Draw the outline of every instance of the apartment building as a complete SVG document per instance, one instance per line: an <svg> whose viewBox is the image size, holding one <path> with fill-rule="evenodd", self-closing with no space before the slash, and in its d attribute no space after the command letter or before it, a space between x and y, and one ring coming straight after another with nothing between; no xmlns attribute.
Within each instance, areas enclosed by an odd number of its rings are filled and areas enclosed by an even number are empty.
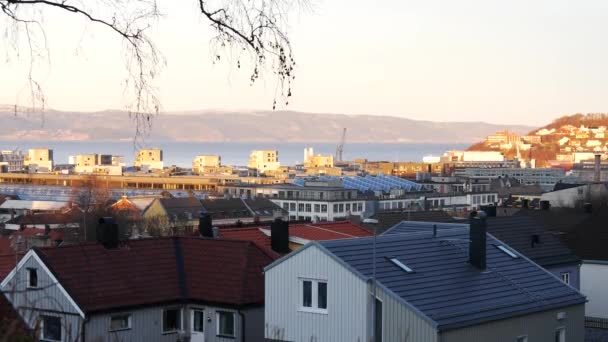
<svg viewBox="0 0 608 342"><path fill-rule="evenodd" d="M558 168L463 168L454 170L454 175L474 179L485 178L489 179L504 178L506 177L518 179L522 184L529 185L539 185L544 188L549 189L553 188L554 185L565 177L565 170Z"/></svg>
<svg viewBox="0 0 608 342"><path fill-rule="evenodd" d="M95 153L93 154L86 154L76 155L74 158L74 172L80 174L95 174L118 175L122 175L122 169L124 165L120 156L115 156Z"/></svg>
<svg viewBox="0 0 608 342"><path fill-rule="evenodd" d="M163 157L163 151L158 148L154 148L150 149L140 149L137 153L135 159L134 166L139 169L144 171L163 170L164 166Z"/></svg>
<svg viewBox="0 0 608 342"><path fill-rule="evenodd" d="M217 155L197 155L194 159L192 163L192 168L194 173L199 173L203 170L207 168L219 168L221 165L221 156Z"/></svg>
<svg viewBox="0 0 608 342"><path fill-rule="evenodd" d="M273 202L287 211L290 220L333 221L347 218L351 215L360 215L366 210L366 203L365 199L359 197L357 190L344 188L339 186L299 186L291 184L253 185L241 184L240 185L220 186L220 191L226 195L246 198L261 197L269 198Z"/></svg>
<svg viewBox="0 0 608 342"><path fill-rule="evenodd" d="M53 150L46 148L36 148L34 149L29 149L28 154L25 158L24 165L28 167L28 173L49 172L53 172Z"/></svg>
<svg viewBox="0 0 608 342"><path fill-rule="evenodd" d="M255 150L251 152L249 159L248 167L256 170L260 173L264 173L268 171L277 171L280 167L279 156L279 152L276 150Z"/></svg>
<svg viewBox="0 0 608 342"><path fill-rule="evenodd" d="M0 153L0 172L20 172L24 170L24 165L25 157L21 151L17 150L2 150Z"/></svg>

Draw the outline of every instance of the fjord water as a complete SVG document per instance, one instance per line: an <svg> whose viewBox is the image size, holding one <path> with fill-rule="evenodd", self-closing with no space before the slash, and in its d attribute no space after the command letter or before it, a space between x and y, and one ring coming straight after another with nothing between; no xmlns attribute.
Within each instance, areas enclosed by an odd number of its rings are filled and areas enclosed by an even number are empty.
<svg viewBox="0 0 608 342"><path fill-rule="evenodd" d="M314 154L335 154L336 143L289 143L277 142L273 143L265 142L216 142L212 143L200 142L176 142L168 141L146 142L145 146L137 145L130 141L52 141L48 142L36 141L0 141L0 150L19 149L26 153L28 148L45 147L53 149L55 164L66 164L70 155L94 153L104 154L121 155L127 165L132 165L136 148L147 147L157 147L163 149L165 166L175 165L182 167L191 167L193 157L200 154L220 154L224 165L246 165L250 152L257 149L279 149L279 160L284 165L292 165L298 163L302 163L304 147L314 147ZM467 148L468 144L457 143L449 144L384 143L347 143L344 147L344 160L351 160L357 158L364 158L377 161L412 161L421 162L424 155L440 155L447 150Z"/></svg>

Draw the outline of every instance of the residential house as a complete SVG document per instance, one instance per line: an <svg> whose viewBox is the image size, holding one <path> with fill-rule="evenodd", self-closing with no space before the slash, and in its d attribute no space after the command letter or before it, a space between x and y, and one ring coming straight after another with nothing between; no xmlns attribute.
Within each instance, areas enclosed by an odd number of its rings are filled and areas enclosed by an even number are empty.
<svg viewBox="0 0 608 342"><path fill-rule="evenodd" d="M580 269L582 261L553 234L532 218L527 215L515 215L517 216L495 217L488 218L488 232L498 239L504 242L531 260L560 278L564 283L568 284L577 289L580 289Z"/></svg>
<svg viewBox="0 0 608 342"><path fill-rule="evenodd" d="M158 222L159 226L168 227L176 227L176 226L192 228L198 226L200 213L204 211L204 209L201 203L197 198L191 197L185 197L183 198L155 198L153 201L143 213L143 219L151 221Z"/></svg>
<svg viewBox="0 0 608 342"><path fill-rule="evenodd" d="M55 248L34 248L27 253L1 284L1 290L25 322L29 328L40 327L39 338L46 341L189 341L193 342L230 341L263 341L264 278L262 273L263 267L274 260L274 256L250 242L213 239L180 237L133 240L118 245L115 239L105 237L103 244L91 243Z"/></svg>
<svg viewBox="0 0 608 342"><path fill-rule="evenodd" d="M584 313L585 297L576 290L491 235L485 232L483 221L477 219L468 227L403 234L385 234L376 238L366 238L313 242L266 267L266 303L265 308L266 338L277 341L423 341L427 342L482 341L508 342L535 341L584 341Z"/></svg>

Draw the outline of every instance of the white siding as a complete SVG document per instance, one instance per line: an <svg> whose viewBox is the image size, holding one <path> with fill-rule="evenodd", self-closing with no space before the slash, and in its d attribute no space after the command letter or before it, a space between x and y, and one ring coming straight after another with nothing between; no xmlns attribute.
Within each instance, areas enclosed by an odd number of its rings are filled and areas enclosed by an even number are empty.
<svg viewBox="0 0 608 342"><path fill-rule="evenodd" d="M608 264L595 264L584 261L581 267L581 282L580 289L583 294L587 296L588 302L586 305L586 316L602 318L608 319Z"/></svg>
<svg viewBox="0 0 608 342"><path fill-rule="evenodd" d="M317 341L368 341L371 336L372 298L369 284L315 246L311 246L301 252L292 256L266 273L266 337L279 340L300 342ZM383 303L383 340L393 342L418 341L433 342L437 340L437 334L430 322L424 319L411 309L378 287L376 295ZM327 280L328 288L328 307L327 314L311 313L299 311L301 297L299 281L300 278Z"/></svg>
<svg viewBox="0 0 608 342"><path fill-rule="evenodd" d="M33 329L38 323L40 315L60 316L63 328L62 333L64 340L76 340L80 337L82 320L77 308L74 306L60 288L60 285L46 272L44 267L38 260L32 252L29 252L19 264L21 266L10 280L6 279L6 284L2 287L2 291L28 325ZM38 278L38 287L34 289L28 289L27 284L28 280L27 271L28 268L33 268L37 270Z"/></svg>
<svg viewBox="0 0 608 342"><path fill-rule="evenodd" d="M265 289L266 293L265 318L265 336L269 338L288 341L345 341L362 342L366 340L366 300L367 286L365 282L324 253L316 246L310 246L266 272ZM328 307L327 314L310 313L299 311L300 304L299 277L328 280Z"/></svg>

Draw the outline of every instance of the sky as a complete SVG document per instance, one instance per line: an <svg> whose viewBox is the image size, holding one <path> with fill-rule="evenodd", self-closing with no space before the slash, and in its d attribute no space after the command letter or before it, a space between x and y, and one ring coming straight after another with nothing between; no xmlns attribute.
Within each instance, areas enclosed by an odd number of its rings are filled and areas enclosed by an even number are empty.
<svg viewBox="0 0 608 342"><path fill-rule="evenodd" d="M608 2L604 0L569 1L565 0L424 0L313 0L311 9L291 14L289 30L297 63L296 80L289 106L277 109L327 113L387 115L434 121L483 121L495 123L542 125L564 114L608 111ZM223 63L213 65L209 50L210 29L207 22L197 12L197 1L173 1L159 0L164 17L151 28L150 34L166 58L167 64L154 84L160 97L163 111L204 110L271 110L276 80L270 75L250 87L248 73ZM123 93L124 67L121 42L107 29L85 23L81 18L54 10L44 10L44 24L51 53L49 63L36 63L34 76L40 81L49 107L62 110L92 111L123 108L129 100ZM19 56L5 44L0 44L0 104L27 103L26 88L29 61L22 46Z"/></svg>

